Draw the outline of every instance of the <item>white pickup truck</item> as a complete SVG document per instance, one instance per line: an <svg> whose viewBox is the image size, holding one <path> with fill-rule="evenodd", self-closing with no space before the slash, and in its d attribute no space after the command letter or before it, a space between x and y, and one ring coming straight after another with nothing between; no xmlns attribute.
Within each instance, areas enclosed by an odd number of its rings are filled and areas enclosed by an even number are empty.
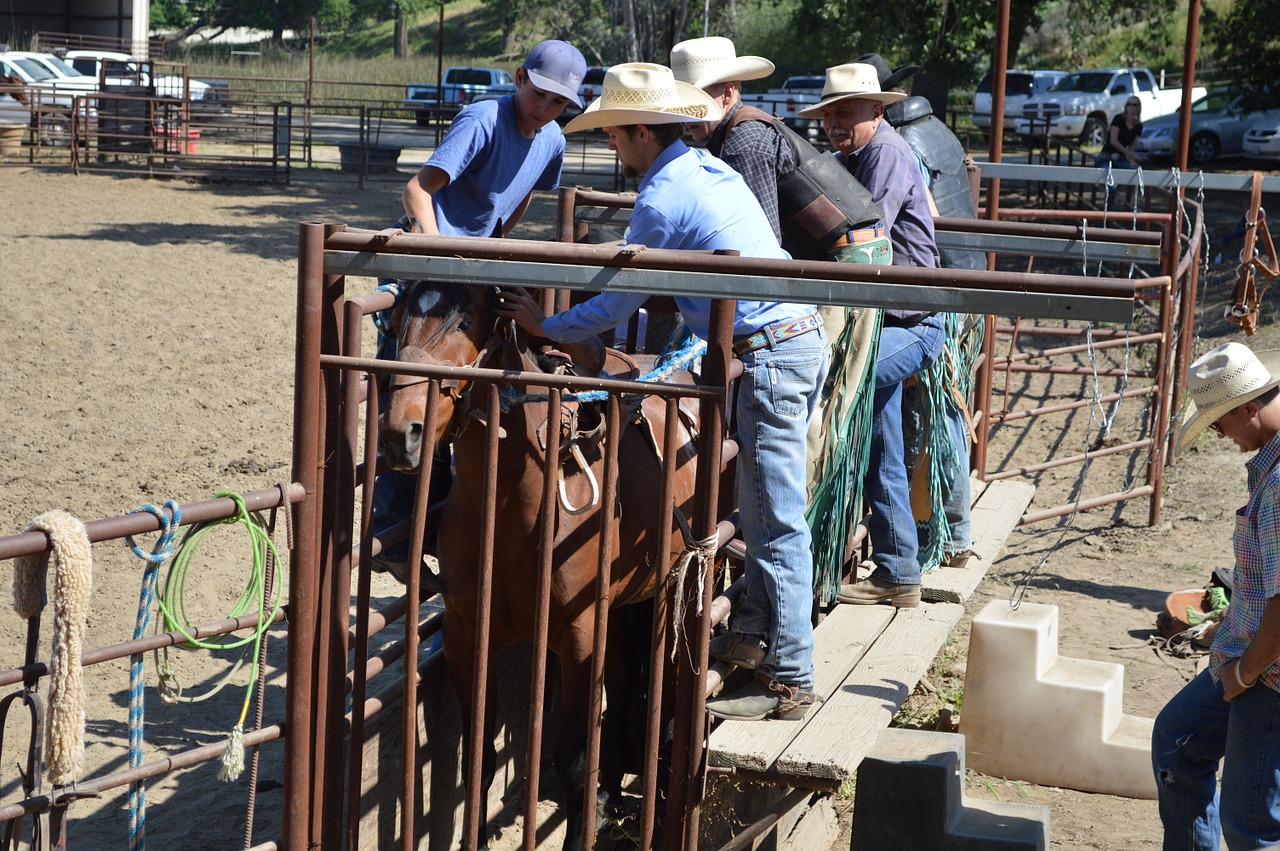
<svg viewBox="0 0 1280 851"><path fill-rule="evenodd" d="M1124 103L1133 95L1142 101L1142 116L1143 120L1174 113L1181 104L1182 89L1162 89L1149 69L1144 68L1116 67L1074 72L1062 78L1049 91L1025 101L1015 125L1016 132L1028 136L1044 134L1047 126L1049 134L1058 137L1078 137L1084 146L1099 146L1105 141L1112 118L1123 111ZM1197 87L1193 92L1193 98L1205 94L1203 87Z"/></svg>
<svg viewBox="0 0 1280 851"><path fill-rule="evenodd" d="M780 88L770 90L764 93L742 93L741 98L743 103L758 108L771 115L775 115L783 120L784 124L803 135L815 138L821 128L821 121L797 117L797 112L819 102L826 77L822 75L803 75L786 78Z"/></svg>
<svg viewBox="0 0 1280 851"><path fill-rule="evenodd" d="M230 113L229 86L225 81L213 82L189 79L184 65L180 76L155 73L151 63L122 52L90 49L67 50L62 58L80 73L107 86L136 86L153 87L155 96L191 100L192 110L207 116Z"/></svg>

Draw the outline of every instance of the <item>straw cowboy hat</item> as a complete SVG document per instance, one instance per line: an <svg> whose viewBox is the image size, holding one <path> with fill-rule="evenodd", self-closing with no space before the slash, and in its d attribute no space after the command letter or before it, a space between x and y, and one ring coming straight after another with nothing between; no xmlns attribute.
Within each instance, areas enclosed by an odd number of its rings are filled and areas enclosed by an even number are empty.
<svg viewBox="0 0 1280 851"><path fill-rule="evenodd" d="M904 99L906 95L902 93L882 91L877 71L873 65L854 62L828 68L820 102L813 106L798 111L797 115L804 118L822 118L823 111L839 101L852 98L864 98L878 101L886 106Z"/></svg>
<svg viewBox="0 0 1280 851"><path fill-rule="evenodd" d="M702 89L720 83L761 79L773 73L775 66L771 61L757 56L738 57L733 43L729 38L714 36L686 40L674 45L670 55L670 66L676 80Z"/></svg>
<svg viewBox="0 0 1280 851"><path fill-rule="evenodd" d="M648 125L718 121L724 116L719 104L696 86L676 81L670 68L650 63L623 63L610 68L605 75L600 96L563 128L565 133L596 128L640 124Z"/></svg>
<svg viewBox="0 0 1280 851"><path fill-rule="evenodd" d="M877 53L867 53L853 61L859 63L869 64L876 68L880 86L883 91L891 90L917 71L921 67L917 65L907 65L891 70L887 61Z"/></svg>
<svg viewBox="0 0 1280 851"><path fill-rule="evenodd" d="M1280 350L1266 350L1255 353L1245 344L1229 342L1215 348L1192 363L1188 370L1187 386L1191 399L1183 418L1184 423L1179 438L1179 446L1186 445L1207 427L1235 408L1258 397L1280 383Z"/></svg>

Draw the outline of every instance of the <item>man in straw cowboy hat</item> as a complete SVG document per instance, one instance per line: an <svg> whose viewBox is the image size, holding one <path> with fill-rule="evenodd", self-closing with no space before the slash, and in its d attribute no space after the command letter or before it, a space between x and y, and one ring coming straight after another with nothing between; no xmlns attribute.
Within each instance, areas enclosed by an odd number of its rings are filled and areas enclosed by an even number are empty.
<svg viewBox="0 0 1280 851"><path fill-rule="evenodd" d="M946 430L935 439L941 442L943 470L941 507L946 520L942 540L928 543L926 530L921 533L919 559L924 565L940 563L950 567L963 567L974 556L971 519L970 452L973 434L967 394L960 389L970 383L958 371L963 369L973 348L980 345L980 335L969 331L981 317L948 314L945 354L921 378L920 383L943 388L941 418ZM968 179L968 159L960 141L934 113L931 103L921 96L910 96L885 108L884 118L915 153L934 216L975 219L977 214ZM924 418L921 402L928 408L933 395L908 386L904 391L906 460L908 469L914 471ZM913 64L893 69L879 53L867 53L854 61L875 66L882 91L895 90L920 67ZM984 252L939 248L940 264L943 268L986 269L987 258Z"/></svg>
<svg viewBox="0 0 1280 851"><path fill-rule="evenodd" d="M737 56L733 42L728 38L713 36L680 41L671 49L670 66L676 80L700 88L720 106L722 114L719 120L689 124L690 134L696 141L705 141L709 150L740 174L760 203L778 240L783 240L778 207L778 179L795 168L795 160L790 147L771 124L758 121L746 121L731 128L732 120L742 107L741 86L743 81L762 79L774 72L774 64L766 58L755 56Z"/></svg>
<svg viewBox="0 0 1280 851"><path fill-rule="evenodd" d="M1247 462L1248 502L1235 513L1233 595L1210 651L1210 664L1168 702L1155 721L1151 749L1166 849L1219 850L1221 836L1232 851L1280 845L1280 647L1280 437L1280 350L1255 353L1243 344L1232 342L1219 346L1190 364L1187 384L1191 398L1178 443L1184 447L1208 426L1235 443L1242 453L1256 453ZM1221 791L1218 795L1217 774L1221 763Z"/></svg>
<svg viewBox="0 0 1280 851"><path fill-rule="evenodd" d="M741 101L742 81L766 77L774 71L773 62L758 56L737 56L732 40L714 36L686 40L672 47L670 62L675 79L701 88L721 106L723 116L715 121L689 125L691 135L742 175L764 209L777 238L795 259L827 259L845 262L889 264L890 246L877 222L881 213L870 201L869 193L849 175L845 184L823 184L820 188L828 197L816 200L814 184L791 177L801 165L796 156L821 158L808 142L780 129L770 115ZM841 199L845 207L832 203L831 196Z"/></svg>
<svg viewBox="0 0 1280 851"><path fill-rule="evenodd" d="M816 405L828 363L828 343L814 305L738 300L734 316L734 351L743 363L735 414L740 451L737 457L737 496L747 553L746 574L751 603L735 616L740 629L756 636L756 677L738 692L708 702L708 709L719 717L746 720L802 717L814 701L814 684L810 536L804 516L806 493L798 471L804 469L806 425ZM630 62L608 70L599 97L565 127L566 133L602 127L628 176L642 176L625 240L655 248L699 250L732 249L747 257L788 258L769 228L766 216L742 177L708 152L687 147L680 138L684 123L714 121L721 115L720 105L698 88L676 81L668 67ZM499 309L531 334L569 343L617 327L643 304L647 296L608 291L549 319L525 290L506 292ZM676 296L676 302L690 329L705 339L709 335L710 299Z"/></svg>
<svg viewBox="0 0 1280 851"><path fill-rule="evenodd" d="M872 442L865 490L871 510L868 523L874 571L865 579L841 586L838 600L854 604L890 603L896 607L915 607L921 602L919 548L906 468L902 408L902 381L932 366L944 344L944 319L940 314L906 309L885 309L876 361L875 391L872 404ZM799 112L802 117L823 119L824 129L839 157L880 206L893 250L892 264L937 267L938 258L927 194L915 155L883 118L885 107L906 97L902 93L882 91L875 66L864 63L849 63L828 69L820 103Z"/></svg>

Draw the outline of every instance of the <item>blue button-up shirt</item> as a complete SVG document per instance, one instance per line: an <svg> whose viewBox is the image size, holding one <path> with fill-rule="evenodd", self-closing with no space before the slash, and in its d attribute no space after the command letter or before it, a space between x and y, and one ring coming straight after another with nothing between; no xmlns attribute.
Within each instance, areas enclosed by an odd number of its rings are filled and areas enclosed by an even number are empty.
<svg viewBox="0 0 1280 851"><path fill-rule="evenodd" d="M760 205L740 175L705 150L691 149L678 139L659 154L642 179L626 235L626 242L656 248L691 250L735 250L745 257L791 259L780 246ZM543 333L550 339L574 343L623 324L646 300L648 295L607 292L543 321ZM747 335L776 322L794 319L814 312L816 305L740 300L736 302L733 336ZM690 329L705 340L709 335L710 299L676 296L675 301Z"/></svg>

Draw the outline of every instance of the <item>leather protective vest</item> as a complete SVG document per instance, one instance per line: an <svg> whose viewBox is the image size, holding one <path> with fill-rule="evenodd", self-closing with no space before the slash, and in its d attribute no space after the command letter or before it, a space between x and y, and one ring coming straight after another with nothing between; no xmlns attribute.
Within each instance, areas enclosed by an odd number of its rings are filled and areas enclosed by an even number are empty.
<svg viewBox="0 0 1280 851"><path fill-rule="evenodd" d="M726 135L741 121L761 121L773 125L792 149L796 165L794 171L778 176L778 210L782 233L782 245L795 259L823 259L834 241L849 231L868 227L879 221L884 215L869 193L834 156L820 152L781 121L754 107L743 105L730 117Z"/></svg>
<svg viewBox="0 0 1280 851"><path fill-rule="evenodd" d="M885 117L923 162L930 176L930 189L939 216L955 218L977 218L976 211L969 185L966 154L960 142L943 121L933 115L930 103L923 97L913 96L885 108ZM949 268L986 269L986 255L981 252L939 248L942 265Z"/></svg>

